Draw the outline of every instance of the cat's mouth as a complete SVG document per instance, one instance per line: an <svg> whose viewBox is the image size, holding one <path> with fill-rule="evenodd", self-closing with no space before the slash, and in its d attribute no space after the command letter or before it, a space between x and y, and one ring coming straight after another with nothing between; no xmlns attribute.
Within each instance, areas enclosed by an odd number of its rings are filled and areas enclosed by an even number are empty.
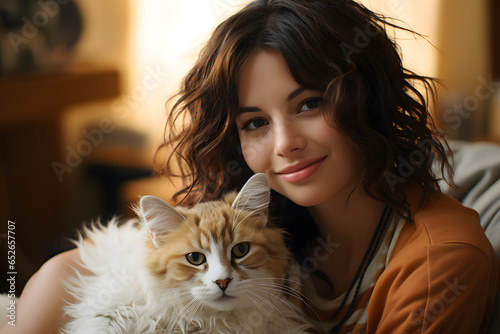
<svg viewBox="0 0 500 334"><path fill-rule="evenodd" d="M223 292L223 295L216 299L217 302L223 302L227 301L234 300L236 297L228 295Z"/></svg>
<svg viewBox="0 0 500 334"><path fill-rule="evenodd" d="M224 293L222 295L216 298L209 302L209 305L214 309L220 311L229 311L233 310L237 307L238 301L239 300L235 297Z"/></svg>

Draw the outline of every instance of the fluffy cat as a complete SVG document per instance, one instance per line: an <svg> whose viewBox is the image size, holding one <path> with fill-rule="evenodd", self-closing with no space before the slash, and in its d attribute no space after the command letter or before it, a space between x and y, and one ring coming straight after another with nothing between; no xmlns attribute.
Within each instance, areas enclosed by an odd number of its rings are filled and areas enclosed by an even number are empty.
<svg viewBox="0 0 500 334"><path fill-rule="evenodd" d="M271 192L265 174L255 174L245 185L239 194L230 193L221 201L200 203L191 208L173 207L153 196L143 196L136 211L141 220L120 225L114 220L107 227L99 226L87 230L77 243L84 267L95 274L90 276L79 275L68 284L68 289L76 299L75 303L67 306L66 311L72 319L63 329L63 333L226 333L230 334L241 333L307 333L308 326L302 313L286 298L285 294L298 295L285 283L284 274L289 263L290 255L284 244L281 231L270 224L266 215Z"/></svg>

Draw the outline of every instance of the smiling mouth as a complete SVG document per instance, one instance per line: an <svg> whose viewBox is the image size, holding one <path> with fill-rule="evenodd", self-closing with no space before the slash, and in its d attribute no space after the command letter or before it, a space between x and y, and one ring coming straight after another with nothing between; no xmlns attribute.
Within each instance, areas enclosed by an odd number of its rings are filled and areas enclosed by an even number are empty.
<svg viewBox="0 0 500 334"><path fill-rule="evenodd" d="M276 174L280 176L286 181L292 183L298 182L306 179L313 175L321 166L327 157L322 157L324 158L313 160L305 161L296 165L286 168Z"/></svg>

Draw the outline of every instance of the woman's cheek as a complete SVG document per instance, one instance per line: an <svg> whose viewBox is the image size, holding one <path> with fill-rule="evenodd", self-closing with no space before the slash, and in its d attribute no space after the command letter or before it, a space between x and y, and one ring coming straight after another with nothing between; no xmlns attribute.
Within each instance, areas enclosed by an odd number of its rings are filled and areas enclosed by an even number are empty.
<svg viewBox="0 0 500 334"><path fill-rule="evenodd" d="M242 152L245 160L247 164L254 173L265 172L267 164L266 162L269 158L267 153L268 147L267 148L258 141L248 140L243 139L241 142Z"/></svg>

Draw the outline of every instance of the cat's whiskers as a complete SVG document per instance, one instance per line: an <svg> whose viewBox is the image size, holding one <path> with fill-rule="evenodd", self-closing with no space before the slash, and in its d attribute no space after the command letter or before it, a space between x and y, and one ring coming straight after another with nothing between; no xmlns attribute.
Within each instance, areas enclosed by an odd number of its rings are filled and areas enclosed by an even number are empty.
<svg viewBox="0 0 500 334"><path fill-rule="evenodd" d="M252 295L254 294L249 294L247 297L259 308L261 308L264 312L265 313L267 311L265 307L260 303L259 302L257 298Z"/></svg>
<svg viewBox="0 0 500 334"><path fill-rule="evenodd" d="M278 299L279 300L283 303L290 307L288 301L271 292L268 292L272 291L280 293L294 297L300 300L306 304L308 304L301 298L300 294L294 293L296 291L287 291L282 289L282 287L274 287L264 286L266 287L268 291L261 289L257 289L268 294Z"/></svg>
<svg viewBox="0 0 500 334"><path fill-rule="evenodd" d="M191 323L194 316L199 308L203 303L201 300L194 299L180 310L178 312L175 318L170 322L169 326L164 333L170 333L169 328L172 330L181 325L182 318L184 321L184 329L188 328L190 323Z"/></svg>
<svg viewBox="0 0 500 334"><path fill-rule="evenodd" d="M286 286L280 284L266 283L257 283L258 286L264 287L268 287L273 291L280 292L297 298L302 300L302 294L297 291L296 290Z"/></svg>
<svg viewBox="0 0 500 334"><path fill-rule="evenodd" d="M182 298L176 299L178 300L173 300L165 301L165 305L169 307L174 307L178 305L178 304L182 304L186 302L191 300L193 297L189 295Z"/></svg>
<svg viewBox="0 0 500 334"><path fill-rule="evenodd" d="M250 295L247 296L250 301L255 304L258 309L260 308L262 310L262 314L267 314L267 309L261 304L257 298L250 294Z"/></svg>
<svg viewBox="0 0 500 334"><path fill-rule="evenodd" d="M307 298L307 297L295 289L282 283L274 282L251 282L255 285L272 287L278 289L275 291L279 291L287 294L301 299L303 298Z"/></svg>
<svg viewBox="0 0 500 334"><path fill-rule="evenodd" d="M198 301L197 299L193 298L190 302L180 309L174 317L170 322L165 333L172 333L174 328L178 327L180 321L184 315L185 311L190 309L191 306L196 304Z"/></svg>
<svg viewBox="0 0 500 334"><path fill-rule="evenodd" d="M309 289L313 289L314 287L310 286L312 285L302 283L301 281L297 281L289 278L280 278L284 283L279 283L275 282L273 283L280 284L281 284L286 287L293 290L297 291L297 290L285 284L286 283L289 283L294 284L298 286L304 287ZM268 280L276 280L276 278L272 277L274 278L250 278L246 281L257 283L261 283L260 282L256 282L254 281L261 280L265 281Z"/></svg>
<svg viewBox="0 0 500 334"><path fill-rule="evenodd" d="M187 326L189 326L189 324L193 322L193 319L197 312L200 307L204 304L202 300L197 300L197 301L190 309L186 311L186 315L185 317Z"/></svg>
<svg viewBox="0 0 500 334"><path fill-rule="evenodd" d="M251 278L247 280L247 283L251 284L252 287L257 287L255 286L266 288L271 291L275 291L279 293L285 294L296 298L303 302L308 308L312 307L308 304L313 304L315 303L299 291L283 283L276 281L276 278L270 277L272 278ZM280 279L286 282L296 283L298 285L305 285L290 279Z"/></svg>
<svg viewBox="0 0 500 334"><path fill-rule="evenodd" d="M268 314L268 310L260 301L260 300L255 297L251 295L248 295L249 299L256 305L256 307L261 309L262 310L262 314L266 315ZM267 318L266 321L267 323Z"/></svg>
<svg viewBox="0 0 500 334"><path fill-rule="evenodd" d="M313 301L306 296L295 289L292 288L281 283L271 282L253 282L253 286L263 286L267 288L272 291L282 292L284 294L292 296L300 300L309 311L313 313L316 318L319 318L319 315L311 305L316 305ZM295 319L300 322L296 313L292 306L286 301L274 294L261 289L256 289L268 294L273 297L277 298L293 311L295 315ZM255 278L251 280L271 280L268 278ZM292 282L295 281L289 279L285 279ZM300 283L296 282L301 285Z"/></svg>
<svg viewBox="0 0 500 334"><path fill-rule="evenodd" d="M278 312L283 320L287 328L288 328L288 325L285 317L281 311L272 303L266 299L262 296L259 295L252 292L249 293L251 293L259 300L263 301L266 304L270 306L270 307Z"/></svg>
<svg viewBox="0 0 500 334"><path fill-rule="evenodd" d="M297 313L293 306L292 306L285 300L274 294L264 290L261 291L264 292L273 297L277 299L285 305L293 312L295 320L296 320L299 325L301 322ZM280 313L286 324L287 322L282 313L275 307ZM263 296L259 296L265 300L266 300Z"/></svg>
<svg viewBox="0 0 500 334"><path fill-rule="evenodd" d="M186 301L189 301L193 299L192 295L188 291L183 293L178 293L173 296L169 296L169 298L160 300L157 304L158 306L154 310L150 310L146 312L145 316L153 318L157 318L163 316L167 316L166 310L174 308L179 308L178 306L179 304L184 305Z"/></svg>
<svg viewBox="0 0 500 334"><path fill-rule="evenodd" d="M274 282L264 282L261 280L271 280L275 278L253 278L249 280L253 286L271 287L271 289L296 298L302 302L307 309L311 311L318 317L319 317L315 310L313 306L318 307L312 300L305 295L299 291L293 288L282 283ZM306 285L296 281L289 279L283 279L286 281L294 283L298 285L305 286Z"/></svg>

